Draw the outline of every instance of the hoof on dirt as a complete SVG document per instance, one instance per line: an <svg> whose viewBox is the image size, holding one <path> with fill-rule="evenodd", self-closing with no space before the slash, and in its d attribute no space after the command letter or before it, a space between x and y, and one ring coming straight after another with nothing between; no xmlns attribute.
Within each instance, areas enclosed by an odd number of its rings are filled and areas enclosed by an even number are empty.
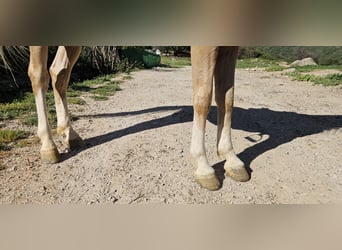
<svg viewBox="0 0 342 250"><path fill-rule="evenodd" d="M68 145L67 145L70 150L76 149L84 146L85 144L83 140L79 137L77 138L75 138L69 141Z"/></svg>
<svg viewBox="0 0 342 250"><path fill-rule="evenodd" d="M59 162L60 156L58 151L55 147L55 149L41 151L40 153L41 155L41 160L44 164L45 163L51 164Z"/></svg>
<svg viewBox="0 0 342 250"><path fill-rule="evenodd" d="M250 176L246 169L245 168L243 164L242 166L236 167L235 168L231 167L226 167L225 165L226 175L227 176L231 178L236 181L243 182L249 181L250 180Z"/></svg>
<svg viewBox="0 0 342 250"><path fill-rule="evenodd" d="M220 183L215 174L211 174L209 175L195 175L195 179L198 184L202 186L202 187L212 191L218 190L220 187Z"/></svg>

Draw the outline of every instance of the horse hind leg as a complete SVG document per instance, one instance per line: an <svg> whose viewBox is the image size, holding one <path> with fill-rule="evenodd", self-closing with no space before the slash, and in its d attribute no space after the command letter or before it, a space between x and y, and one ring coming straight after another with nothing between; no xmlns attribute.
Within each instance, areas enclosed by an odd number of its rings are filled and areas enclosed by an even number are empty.
<svg viewBox="0 0 342 250"><path fill-rule="evenodd" d="M75 132L71 125L67 102L66 93L68 86L72 69L78 58L80 53L81 48L73 46L60 46L57 51L55 58L50 68L50 72L54 94L55 102L56 106L57 120L57 133L65 136L65 146L69 149L74 149L80 147L84 145L84 143L80 136Z"/></svg>
<svg viewBox="0 0 342 250"><path fill-rule="evenodd" d="M236 47L221 47L219 53L215 71L215 98L217 105L217 149L218 155L226 160L224 168L228 176L237 181L248 181L250 177L243 163L236 155L233 148L231 138L231 120L233 108L234 92L234 83L235 67L238 48Z"/></svg>
<svg viewBox="0 0 342 250"><path fill-rule="evenodd" d="M40 152L42 162L47 163L55 163L59 161L59 154L56 146L52 138L51 130L48 119L47 110L46 97L46 93L48 89L49 80L49 76L47 68L48 47L40 46L30 46L30 61L29 63L28 74L30 78L35 99L36 106L38 118L38 129L37 134L41 141L42 146Z"/></svg>

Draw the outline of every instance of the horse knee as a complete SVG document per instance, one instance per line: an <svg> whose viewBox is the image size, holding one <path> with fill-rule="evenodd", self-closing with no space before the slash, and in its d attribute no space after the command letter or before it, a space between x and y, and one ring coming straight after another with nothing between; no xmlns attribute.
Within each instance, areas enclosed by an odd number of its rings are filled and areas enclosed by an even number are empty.
<svg viewBox="0 0 342 250"><path fill-rule="evenodd" d="M57 70L57 69L51 66L49 70L52 81L53 88L57 90L60 92L65 91L67 79L68 77L68 73L67 69L61 69Z"/></svg>
<svg viewBox="0 0 342 250"><path fill-rule="evenodd" d="M47 69L40 68L36 69L35 68L31 66L30 68L29 66L28 74L31 81L32 89L34 93L37 93L37 91L41 90L45 93L48 89L49 79L50 78Z"/></svg>
<svg viewBox="0 0 342 250"><path fill-rule="evenodd" d="M207 115L209 111L211 104L211 95L209 94L204 94L206 95L196 96L194 99L194 108L195 112L201 115Z"/></svg>

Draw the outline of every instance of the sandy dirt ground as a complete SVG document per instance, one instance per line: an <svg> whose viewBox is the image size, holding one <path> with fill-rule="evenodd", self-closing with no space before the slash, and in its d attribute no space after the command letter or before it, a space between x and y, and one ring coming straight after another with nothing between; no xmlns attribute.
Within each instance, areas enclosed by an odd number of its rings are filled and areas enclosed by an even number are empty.
<svg viewBox="0 0 342 250"><path fill-rule="evenodd" d="M235 107L233 115L233 140L236 152L252 171L251 181L244 183L239 183L224 177L223 163L216 155L216 109L214 104L209 115L206 134L208 158L223 182L222 188L217 191L209 191L202 188L194 181L193 175L194 169L189 160L189 150L193 112L191 104L191 66L178 69L168 69L164 68L140 71L132 73L133 78L121 84L122 89L107 101L95 101L85 95L86 104L82 109L71 107L72 114L80 118L73 123L74 127L85 140L86 146L78 150L63 153L61 162L53 165L41 164L39 158L39 145L36 141L25 147L13 149L3 163L5 168L0 171L0 203L28 203L51 204L70 203L87 204L100 203L123 204L146 203L200 204L283 203L338 203L342 201L342 86L324 87L305 82L296 82L278 72L267 72L260 70L237 70ZM60 152L64 151L61 140L56 138Z"/></svg>

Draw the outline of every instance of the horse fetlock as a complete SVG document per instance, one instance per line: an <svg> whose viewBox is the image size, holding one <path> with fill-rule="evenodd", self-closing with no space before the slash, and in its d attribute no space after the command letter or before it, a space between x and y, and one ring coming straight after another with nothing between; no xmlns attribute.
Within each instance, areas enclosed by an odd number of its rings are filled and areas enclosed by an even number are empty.
<svg viewBox="0 0 342 250"><path fill-rule="evenodd" d="M217 153L220 157L224 157L227 158L233 155L235 155L235 153L231 143L226 141L220 140L217 146Z"/></svg>
<svg viewBox="0 0 342 250"><path fill-rule="evenodd" d="M226 158L225 154L223 153L221 152L223 151L217 150L217 156L218 156L220 160L225 160Z"/></svg>
<svg viewBox="0 0 342 250"><path fill-rule="evenodd" d="M220 184L215 174L215 172L213 168L209 165L207 158L203 155L197 155L197 158L193 155L190 156L190 157L196 169L194 174L196 182L201 186L209 190L216 190L220 188Z"/></svg>
<svg viewBox="0 0 342 250"><path fill-rule="evenodd" d="M57 133L65 137L64 141L64 145L69 149L75 149L84 146L84 142L80 136L73 130L71 126L58 126L57 129Z"/></svg>
<svg viewBox="0 0 342 250"><path fill-rule="evenodd" d="M64 126L58 126L57 129L57 134L60 135L66 134L66 127Z"/></svg>
<svg viewBox="0 0 342 250"><path fill-rule="evenodd" d="M209 169L211 168L209 164L205 153L203 152L199 152L192 150L190 150L190 158L194 166L198 169L198 168Z"/></svg>
<svg viewBox="0 0 342 250"><path fill-rule="evenodd" d="M236 156L233 156L229 158L228 157L224 166L225 172L226 170L226 175L236 181L244 182L249 180L250 179L250 175L245 167L244 163Z"/></svg>

